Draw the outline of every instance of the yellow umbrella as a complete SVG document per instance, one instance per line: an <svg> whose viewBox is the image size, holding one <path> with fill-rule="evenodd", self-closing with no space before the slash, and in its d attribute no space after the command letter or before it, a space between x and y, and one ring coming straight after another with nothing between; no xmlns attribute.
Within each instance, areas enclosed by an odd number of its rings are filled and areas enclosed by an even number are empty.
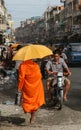
<svg viewBox="0 0 81 130"><path fill-rule="evenodd" d="M23 60L23 61L31 59L42 58L46 56L51 55L53 54L51 49L50 49L47 47L43 45L34 45L30 44L30 45L23 47L17 51L17 52L14 56L12 60Z"/></svg>

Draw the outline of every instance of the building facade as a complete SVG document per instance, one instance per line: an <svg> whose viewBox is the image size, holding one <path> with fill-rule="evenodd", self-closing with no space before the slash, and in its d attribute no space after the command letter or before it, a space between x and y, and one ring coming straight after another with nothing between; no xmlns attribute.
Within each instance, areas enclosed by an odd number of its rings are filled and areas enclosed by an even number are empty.
<svg viewBox="0 0 81 130"><path fill-rule="evenodd" d="M15 31L16 40L19 42L26 43L30 43L35 42L36 43L37 42L42 43L44 41L45 35L45 25L44 18L42 17L38 18L40 17L34 17L32 18L24 20L26 21L21 21L21 25L18 29L17 27Z"/></svg>
<svg viewBox="0 0 81 130"><path fill-rule="evenodd" d="M66 18L67 24L66 31L71 33L71 36L69 38L73 37L73 39L71 40L77 41L76 36L77 34L78 36L81 35L81 9L80 11L81 4L81 0L66 0L65 3L65 9L67 10L66 13ZM80 38L78 37L79 42L80 40Z"/></svg>
<svg viewBox="0 0 81 130"><path fill-rule="evenodd" d="M71 40L72 37L73 37L72 41L75 42L78 40L78 42L81 42L81 0L61 0L62 4L63 2L64 4L60 6L48 7L44 13L44 17L41 17L37 19L36 20L34 16L34 19L31 18L21 22L21 26L18 28L17 28L15 33L16 37L17 40L20 41L27 43L28 42L41 42L48 44L48 43L53 44L59 42L67 43L67 42Z"/></svg>
<svg viewBox="0 0 81 130"><path fill-rule="evenodd" d="M8 12L7 7L6 9L4 0L0 0L0 44L3 44L4 43L7 36L6 31L9 29L11 29L10 23L9 23L12 18L12 17Z"/></svg>
<svg viewBox="0 0 81 130"><path fill-rule="evenodd" d="M61 11L62 9L63 11L63 6L56 6L52 7L48 7L44 14L46 29L47 42L49 42L54 43L57 31L58 31L59 25L59 14Z"/></svg>

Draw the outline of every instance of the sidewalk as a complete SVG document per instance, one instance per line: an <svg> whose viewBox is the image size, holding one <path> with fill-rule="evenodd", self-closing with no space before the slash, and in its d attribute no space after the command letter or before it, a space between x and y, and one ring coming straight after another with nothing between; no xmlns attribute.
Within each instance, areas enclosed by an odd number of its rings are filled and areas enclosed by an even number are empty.
<svg viewBox="0 0 81 130"><path fill-rule="evenodd" d="M43 125L45 126L36 126L32 125L30 126L2 126L1 125L0 130L81 130L81 125L58 125L50 126L51 127L47 126Z"/></svg>
<svg viewBox="0 0 81 130"><path fill-rule="evenodd" d="M52 114L53 117L53 114L51 113L47 112L49 111L45 109L39 109L37 113L36 114L36 120L34 124L30 124L29 121L30 115L28 114L24 114L24 113L21 107L14 105L6 105L0 104L0 130L81 130L81 124L69 124L68 126L68 123L55 125L53 123L51 126L49 122L45 122L45 118L49 118L49 115ZM42 118L43 119L44 117L44 124L43 122Z"/></svg>

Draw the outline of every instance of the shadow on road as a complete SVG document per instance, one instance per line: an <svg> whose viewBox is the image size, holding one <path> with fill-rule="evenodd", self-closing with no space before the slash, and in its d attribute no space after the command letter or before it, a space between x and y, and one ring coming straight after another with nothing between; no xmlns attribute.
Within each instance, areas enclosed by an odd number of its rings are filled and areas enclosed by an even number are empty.
<svg viewBox="0 0 81 130"><path fill-rule="evenodd" d="M24 118L16 117L3 116L0 116L0 125L1 123L1 122L5 124L6 126L7 123L11 123L16 125L20 125L25 122L25 119Z"/></svg>

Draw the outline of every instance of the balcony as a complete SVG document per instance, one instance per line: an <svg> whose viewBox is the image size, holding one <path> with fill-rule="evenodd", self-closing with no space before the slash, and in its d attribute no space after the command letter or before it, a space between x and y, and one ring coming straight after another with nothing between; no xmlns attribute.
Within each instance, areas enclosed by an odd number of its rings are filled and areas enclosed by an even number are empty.
<svg viewBox="0 0 81 130"><path fill-rule="evenodd" d="M0 31L5 31L7 29L7 25L5 24L0 24Z"/></svg>
<svg viewBox="0 0 81 130"><path fill-rule="evenodd" d="M3 15L4 15L4 9L1 5L0 7L0 14Z"/></svg>

